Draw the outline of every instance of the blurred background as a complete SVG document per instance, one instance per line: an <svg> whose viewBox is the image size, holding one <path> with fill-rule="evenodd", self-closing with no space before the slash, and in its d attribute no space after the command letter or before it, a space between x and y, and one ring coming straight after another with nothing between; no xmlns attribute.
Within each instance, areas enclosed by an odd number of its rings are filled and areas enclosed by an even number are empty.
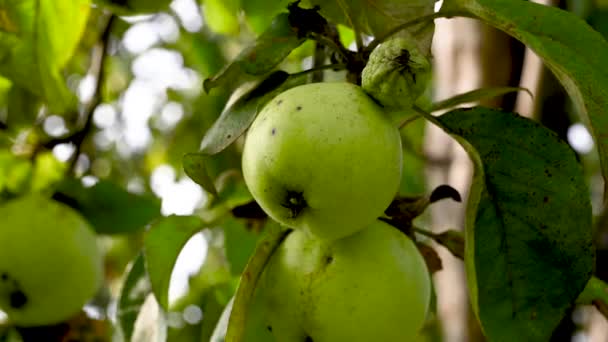
<svg viewBox="0 0 608 342"><path fill-rule="evenodd" d="M34 174L50 183L61 180L63 171L69 168L82 187L89 188L100 182L110 183L159 205L162 215L214 215L206 206L208 195L183 172L182 155L198 150L203 136L222 111L231 94L220 91L203 92L202 81L216 74L265 28L276 13L259 11L261 1L217 0L174 0L166 11L153 14L112 18L109 30L106 60L101 74L96 74L91 62L96 47L107 27L110 16L99 7L93 8L82 40L76 54L65 69L68 85L77 96L82 108L99 97L90 119L77 116L69 120L42 107L24 108L34 112L29 120L17 121L10 144L10 157L0 155L0 168L6 180L0 187L5 194L19 194ZM597 153L591 137L563 88L535 55L519 42L473 19L437 19L432 47L434 68L433 85L425 95L429 103L477 88L496 86L518 86L528 88L534 95L533 99L524 92L514 93L481 104L516 112L539 121L556 132L571 145L584 165L596 220L597 274L608 281L608 253L608 214L602 204L602 184ZM246 219L225 215L211 221L215 226L194 236L182 250L171 278L169 297L172 309L167 315L168 335L170 341L208 341L221 313L234 292L240 274L261 230L269 223L263 218ZM466 153L452 140L435 127L419 120L401 129L405 147L404 174L400 192L411 195L424 194L441 184L450 184L466 197L473 171ZM462 261L455 258L441 246L436 246L444 266L434 276L438 310L430 318L422 340L457 342L484 340L469 307ZM107 286L86 309L88 317L98 321L102 331L111 330L104 322L114 317L117 298L128 270L142 246L143 228L125 234L106 234L99 238L106 253ZM248 200L239 172L241 139L215 157L209 167L218 188L228 194L222 205L233 212ZM554 341L608 342L608 322L592 307L576 307L554 335ZM537 0L545 5L556 6L575 13L604 35L608 34L608 0ZM436 231L463 228L464 208L462 203L443 201L432 206L420 220L420 225ZM314 43L308 42L292 52L280 67L289 72L301 71L313 65ZM144 334L143 340L153 340L154 329L145 324L155 319L138 317L135 334ZM0 104L0 121L12 122L6 105L15 94L9 91ZM338 25L343 44L355 50L352 30ZM343 74L326 70L325 79L340 79ZM81 132L80 126L85 134L75 137L73 132Z"/></svg>

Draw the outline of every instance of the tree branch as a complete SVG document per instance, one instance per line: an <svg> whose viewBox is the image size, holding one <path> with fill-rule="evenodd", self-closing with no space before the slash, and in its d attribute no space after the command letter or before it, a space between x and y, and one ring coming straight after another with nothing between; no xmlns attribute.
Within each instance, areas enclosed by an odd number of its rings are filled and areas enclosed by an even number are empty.
<svg viewBox="0 0 608 342"><path fill-rule="evenodd" d="M90 71L96 81L92 99L86 104L83 113L84 123L82 123L81 128L69 135L60 138L54 139L44 144L45 147L50 149L57 145L65 143L71 143L75 145L76 149L71 160L69 169L73 171L80 152L82 143L90 132L92 128L92 119L94 111L101 102L102 98L101 93L103 84L105 83L105 60L108 53L111 32L113 24L117 17L113 14L110 14L104 29L100 37L99 42L92 52Z"/></svg>

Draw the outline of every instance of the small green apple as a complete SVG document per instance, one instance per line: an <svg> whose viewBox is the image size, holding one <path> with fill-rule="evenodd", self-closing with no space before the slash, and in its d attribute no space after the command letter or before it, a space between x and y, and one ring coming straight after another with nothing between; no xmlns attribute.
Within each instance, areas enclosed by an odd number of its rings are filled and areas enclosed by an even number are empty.
<svg viewBox="0 0 608 342"><path fill-rule="evenodd" d="M331 240L347 236L361 229L379 217L388 206L397 192L401 177L402 163L401 139L398 128L392 124L383 110L356 85L344 82L307 84L290 89L277 96L264 107L250 128L244 146L242 165L245 182L255 199L270 217L289 227L306 230L323 239Z"/></svg>
<svg viewBox="0 0 608 342"><path fill-rule="evenodd" d="M262 275L254 296L251 314L246 326L246 336L261 336L263 328L272 333L275 341L297 341L320 342L347 341L352 342L387 341L402 342L413 341L425 322L430 300L430 277L424 260L411 240L395 228L381 221L376 221L363 230L345 238L330 242L321 240L303 231L293 231L272 256Z"/></svg>
<svg viewBox="0 0 608 342"><path fill-rule="evenodd" d="M362 72L362 88L383 106L392 110L406 110L412 108L418 98L423 94L431 80L431 62L420 47L416 38L404 32L402 36L394 37L383 43L373 50L365 67Z"/></svg>
<svg viewBox="0 0 608 342"><path fill-rule="evenodd" d="M80 215L70 208L37 194L30 194L7 202L0 207L0 240L2 244L0 248L0 310L4 311L13 323L20 326L30 326L47 325L58 323L77 313L82 307L96 292L102 282L103 271L102 258L96 242L95 234L88 224Z"/></svg>

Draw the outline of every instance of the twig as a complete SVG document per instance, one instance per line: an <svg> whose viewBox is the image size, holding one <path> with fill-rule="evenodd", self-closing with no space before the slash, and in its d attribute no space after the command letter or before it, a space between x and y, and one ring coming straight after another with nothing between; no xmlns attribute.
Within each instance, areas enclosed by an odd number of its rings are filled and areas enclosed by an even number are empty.
<svg viewBox="0 0 608 342"><path fill-rule="evenodd" d="M423 116L418 114L417 115L411 116L405 119L400 123L398 127L401 129L407 125L421 118Z"/></svg>
<svg viewBox="0 0 608 342"><path fill-rule="evenodd" d="M313 61L313 66L312 64L313 69L323 65L326 56L325 51L323 44L319 43L320 42L315 42L314 54ZM322 82L324 78L323 68L320 70L318 69L313 72L311 76L311 80L313 83L318 82Z"/></svg>
<svg viewBox="0 0 608 342"><path fill-rule="evenodd" d="M339 64L332 64L324 65L301 71L296 73L290 74L290 77L295 77L309 73L313 73L322 70L330 69L337 70L342 70L346 68L346 64L337 63Z"/></svg>
<svg viewBox="0 0 608 342"><path fill-rule="evenodd" d="M93 113L102 100L101 92L105 79L105 61L109 48L111 31L113 24L117 17L113 14L110 14L105 27L100 37L100 41L94 49L92 54L90 70L96 80L95 86L92 99L86 104L83 113L84 122L81 128L70 135L52 140L44 144L45 147L50 149L57 145L65 143L71 143L76 147L72 157L68 170L74 170L81 148L83 142L91 130Z"/></svg>

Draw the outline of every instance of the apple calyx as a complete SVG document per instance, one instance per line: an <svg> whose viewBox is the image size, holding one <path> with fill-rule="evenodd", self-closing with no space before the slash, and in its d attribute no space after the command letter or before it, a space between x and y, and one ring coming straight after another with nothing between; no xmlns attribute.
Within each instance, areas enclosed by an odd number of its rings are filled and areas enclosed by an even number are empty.
<svg viewBox="0 0 608 342"><path fill-rule="evenodd" d="M6 283L10 282L8 292L8 297L8 302L9 306L15 309L20 309L24 307L28 302L28 298L25 293L21 290L19 285L17 281L11 278L8 273L4 272L0 275L0 281L6 285Z"/></svg>
<svg viewBox="0 0 608 342"><path fill-rule="evenodd" d="M291 215L290 216L291 219L295 219L308 205L304 197L302 192L287 190L285 201L280 205L282 206L290 211Z"/></svg>

